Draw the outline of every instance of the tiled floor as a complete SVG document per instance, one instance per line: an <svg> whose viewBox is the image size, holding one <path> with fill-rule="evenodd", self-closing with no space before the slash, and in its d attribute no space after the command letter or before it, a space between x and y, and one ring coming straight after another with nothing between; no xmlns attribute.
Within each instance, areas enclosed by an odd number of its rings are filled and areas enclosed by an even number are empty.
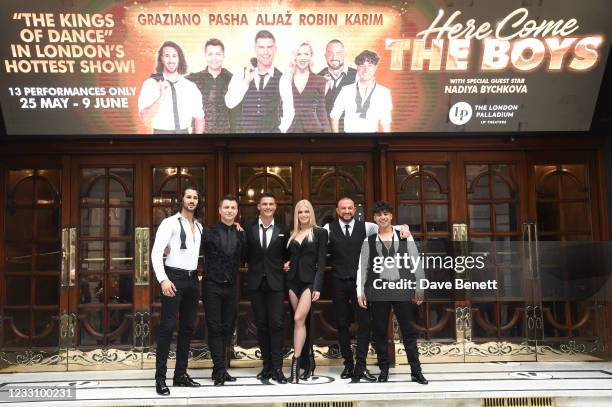
<svg viewBox="0 0 612 407"><path fill-rule="evenodd" d="M551 396L556 398L557 407L573 405L612 406L612 362L571 363L567 362L548 363L547 362L502 364L488 363L440 364L424 365L424 372L431 384L424 386L410 382L409 368L405 366L392 369L389 383L367 383L353 384L339 378L341 367L317 367L317 378L295 385L280 385L273 382L263 383L255 378L258 369L231 369L230 373L238 378L237 383L229 383L223 387L213 387L209 370L192 369L190 373L193 378L201 382L202 387L196 389L172 388L170 397L159 397L155 392L152 370L85 372L0 374L0 404L6 405L9 388L19 385L56 386L71 385L76 387L76 400L56 402L27 402L12 400L24 406L107 406L255 404L279 405L288 401L358 400L360 405L408 405L412 401L421 406L464 405L480 405L480 399L484 397Z"/></svg>

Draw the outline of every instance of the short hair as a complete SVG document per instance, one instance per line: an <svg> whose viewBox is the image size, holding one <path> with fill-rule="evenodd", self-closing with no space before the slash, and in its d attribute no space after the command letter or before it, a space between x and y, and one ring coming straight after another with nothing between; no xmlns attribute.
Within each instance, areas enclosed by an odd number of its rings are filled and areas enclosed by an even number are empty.
<svg viewBox="0 0 612 407"><path fill-rule="evenodd" d="M327 48L330 45L334 44L338 44L344 47L344 44L338 39L333 39L329 41L326 46Z"/></svg>
<svg viewBox="0 0 612 407"><path fill-rule="evenodd" d="M266 30L261 30L256 34L255 38L255 42L257 42L258 39L272 39L275 43L276 41L274 36L270 31Z"/></svg>
<svg viewBox="0 0 612 407"><path fill-rule="evenodd" d="M378 214L380 213L387 212L391 213L393 209L393 208L389 202L385 201L378 201L374 203L373 210L372 210L374 214Z"/></svg>
<svg viewBox="0 0 612 407"><path fill-rule="evenodd" d="M177 207L176 212L180 212L182 208L184 198L187 190L192 190L196 192L197 194L198 199L198 203L194 212L194 218L196 219L200 219L203 203L202 197L197 187L195 186L190 185L184 187L181 193L180 199L179 199Z"/></svg>
<svg viewBox="0 0 612 407"><path fill-rule="evenodd" d="M375 53L375 52L367 50L363 50L360 54L359 53L355 59L355 64L358 66L362 65L366 62L369 62L374 65L377 65L380 60L379 56Z"/></svg>
<svg viewBox="0 0 612 407"><path fill-rule="evenodd" d="M270 192L265 192L260 195L259 200L258 202L261 203L262 199L265 198L271 198L275 200L276 202L276 198L274 194Z"/></svg>
<svg viewBox="0 0 612 407"><path fill-rule="evenodd" d="M221 40L220 40L216 38L212 38L208 40L207 40L204 47L204 49L205 51L208 46L217 46L221 47L223 52L225 51L224 46L224 45Z"/></svg>
<svg viewBox="0 0 612 407"><path fill-rule="evenodd" d="M187 65L185 56L183 51L179 45L172 41L165 41L161 46L158 51L156 71L157 74L162 74L164 68L162 60L163 50L165 47L169 47L174 48L177 52L179 59L179 63L177 68L177 72L181 75L187 73Z"/></svg>
<svg viewBox="0 0 612 407"><path fill-rule="evenodd" d="M226 195L222 197L219 201L219 207L221 207L224 201L235 201L238 207L238 201L235 195L231 194L226 194Z"/></svg>
<svg viewBox="0 0 612 407"><path fill-rule="evenodd" d="M345 196L341 197L337 202L337 206L341 201L346 200L351 200L355 205L355 200L352 198L348 196Z"/></svg>

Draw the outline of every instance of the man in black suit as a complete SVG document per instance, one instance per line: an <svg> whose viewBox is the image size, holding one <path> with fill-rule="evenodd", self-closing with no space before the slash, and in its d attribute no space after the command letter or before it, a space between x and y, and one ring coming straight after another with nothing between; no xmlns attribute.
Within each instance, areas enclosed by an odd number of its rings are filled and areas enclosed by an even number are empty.
<svg viewBox="0 0 612 407"><path fill-rule="evenodd" d="M257 375L258 379L263 380L271 378L280 383L288 382L282 372L282 351L284 338L283 323L285 276L283 269L283 264L287 259L287 240L289 236L289 231L286 225L275 223L274 214L277 206L274 195L265 192L260 198L257 207L259 211L259 216L257 220L246 228L248 273L247 278L248 287L256 323L258 339L263 359L263 370Z"/></svg>
<svg viewBox="0 0 612 407"><path fill-rule="evenodd" d="M203 288L203 296L206 322L208 333L208 341L213 361L212 377L215 386L221 386L227 381L237 380L228 373L225 364L225 351L231 336L236 307L236 298L235 281L246 245L245 232L237 230L234 223L238 210L238 204L236 198L231 195L227 195L219 202L219 212L221 221L213 226L204 228L202 235L202 246L205 254Z"/></svg>
<svg viewBox="0 0 612 407"><path fill-rule="evenodd" d="M339 39L332 39L327 45L325 55L328 67L319 72L319 75L326 77L330 83L329 89L326 95L326 109L329 117L335 101L343 86L355 83L357 70L344 64L345 54L344 44ZM344 113L340 119L339 129L340 133L344 131Z"/></svg>

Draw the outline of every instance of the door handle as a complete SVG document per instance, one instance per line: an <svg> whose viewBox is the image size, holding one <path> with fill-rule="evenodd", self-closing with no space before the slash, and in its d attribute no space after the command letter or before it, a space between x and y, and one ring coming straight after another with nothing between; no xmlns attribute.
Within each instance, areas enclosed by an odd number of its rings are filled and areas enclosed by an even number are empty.
<svg viewBox="0 0 612 407"><path fill-rule="evenodd" d="M135 286L149 286L150 255L149 251L150 231L149 227L137 227L135 230L135 246L136 254L135 252L134 279Z"/></svg>

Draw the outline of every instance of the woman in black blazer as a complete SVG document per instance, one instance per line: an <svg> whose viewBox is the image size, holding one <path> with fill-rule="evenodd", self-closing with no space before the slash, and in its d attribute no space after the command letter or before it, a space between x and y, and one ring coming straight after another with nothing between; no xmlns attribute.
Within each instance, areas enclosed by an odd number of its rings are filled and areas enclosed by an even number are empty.
<svg viewBox="0 0 612 407"><path fill-rule="evenodd" d="M294 214L294 228L287 245L290 255L290 260L285 265L285 270L288 274L286 280L290 300L294 313L294 356L292 362L290 383L299 383L299 360L302 350L309 350L310 346L305 347L306 331L305 322L310 311L311 303L319 299L323 284L328 238L328 234L326 230L317 226L313 206L308 200L301 200L296 204Z"/></svg>

